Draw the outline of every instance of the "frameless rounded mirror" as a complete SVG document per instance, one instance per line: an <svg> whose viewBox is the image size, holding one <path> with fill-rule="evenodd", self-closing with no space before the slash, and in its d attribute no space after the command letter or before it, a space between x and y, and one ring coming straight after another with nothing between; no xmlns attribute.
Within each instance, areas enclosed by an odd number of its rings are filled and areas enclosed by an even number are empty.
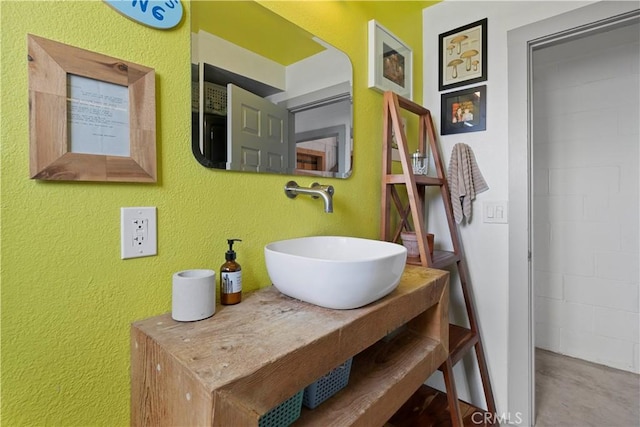
<svg viewBox="0 0 640 427"><path fill-rule="evenodd" d="M199 163L206 167L228 170L346 178L351 174L353 146L352 125L352 67L348 56L325 42L253 1L191 2L192 60L192 151Z"/></svg>

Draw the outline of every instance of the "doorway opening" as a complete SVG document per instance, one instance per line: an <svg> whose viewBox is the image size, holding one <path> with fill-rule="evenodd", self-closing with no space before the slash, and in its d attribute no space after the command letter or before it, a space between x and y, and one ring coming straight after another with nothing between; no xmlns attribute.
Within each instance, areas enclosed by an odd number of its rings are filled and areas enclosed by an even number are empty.
<svg viewBox="0 0 640 427"><path fill-rule="evenodd" d="M533 48L531 54L531 186L532 274L534 318L536 425L629 425L640 416L637 405L627 404L640 398L638 355L633 353L639 344L638 256L640 215L637 201L640 197L639 153L640 81L638 71L640 60L640 25L636 19L598 28L583 34ZM637 375L627 375L614 387L606 379L615 376L623 378L626 371ZM595 408L583 404L589 401L601 402Z"/></svg>
<svg viewBox="0 0 640 427"><path fill-rule="evenodd" d="M600 2L510 31L508 35L509 51L509 163L509 207L510 215L509 238L509 350L508 383L509 411L521 413L524 424L533 425L535 421L535 371L534 322L536 318L534 311L536 268L535 251L540 252L543 248L539 235L537 243L534 229L537 211L541 205L536 205L535 154L534 148L536 133L532 100L535 94L533 88L533 59L534 51L584 37L585 35L608 31L638 21L640 13L636 5L625 2ZM608 139L603 139L599 152L606 157ZM638 219L636 214L634 227L627 232L638 234ZM579 151L565 153L565 159L572 160L575 154L583 154ZM601 119L593 119L594 124L603 124ZM603 96L585 91L584 95ZM560 214L567 209L561 205ZM556 181L563 173L557 172ZM552 102L562 104L557 99ZM594 179L590 175L586 181ZM543 229L539 224L538 230Z"/></svg>

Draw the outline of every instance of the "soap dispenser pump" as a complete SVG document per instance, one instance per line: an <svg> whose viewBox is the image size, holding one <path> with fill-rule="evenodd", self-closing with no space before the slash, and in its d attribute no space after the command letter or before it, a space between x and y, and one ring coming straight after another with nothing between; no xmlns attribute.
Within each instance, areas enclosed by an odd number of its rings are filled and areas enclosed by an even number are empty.
<svg viewBox="0 0 640 427"><path fill-rule="evenodd" d="M232 305L241 302L242 292L242 275L241 266L235 261L236 257L236 253L233 249L234 242L242 241L239 239L227 239L229 249L225 254L225 258L226 262L220 267L220 300L222 305Z"/></svg>

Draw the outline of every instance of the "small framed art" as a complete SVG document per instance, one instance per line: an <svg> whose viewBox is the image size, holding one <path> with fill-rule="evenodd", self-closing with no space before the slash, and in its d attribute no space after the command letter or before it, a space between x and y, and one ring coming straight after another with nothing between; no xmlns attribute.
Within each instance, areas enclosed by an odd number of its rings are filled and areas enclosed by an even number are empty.
<svg viewBox="0 0 640 427"><path fill-rule="evenodd" d="M464 26L439 35L439 90L441 91L465 85L477 83L487 80L487 18Z"/></svg>
<svg viewBox="0 0 640 427"><path fill-rule="evenodd" d="M28 33L29 118L30 140L30 178L42 180L128 182L157 182L156 135L155 71L150 68L33 35Z"/></svg>
<svg viewBox="0 0 640 427"><path fill-rule="evenodd" d="M380 24L374 20L370 20L368 30L368 87L382 92L390 90L407 99L412 99L412 49Z"/></svg>
<svg viewBox="0 0 640 427"><path fill-rule="evenodd" d="M441 95L441 135L482 131L486 130L486 85L484 85L447 93Z"/></svg>

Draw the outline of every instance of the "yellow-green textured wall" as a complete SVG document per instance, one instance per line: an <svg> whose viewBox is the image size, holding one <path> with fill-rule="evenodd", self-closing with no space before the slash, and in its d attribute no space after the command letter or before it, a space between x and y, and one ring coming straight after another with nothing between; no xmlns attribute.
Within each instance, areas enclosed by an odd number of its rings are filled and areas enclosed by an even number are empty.
<svg viewBox="0 0 640 427"><path fill-rule="evenodd" d="M1 42L0 165L1 215L1 422L7 426L34 425L84 426L129 424L129 326L132 321L170 311L172 272L190 268L218 268L223 261L226 237L243 238L237 246L238 260L243 265L245 290L270 285L263 260L263 246L270 241L298 236L334 234L378 238L379 223L382 96L367 88L367 21L374 17L414 48L414 98L420 103L422 90L421 13L415 2L262 2L268 7L345 51L352 60L354 71L354 110L355 162L353 176L346 180L327 179L335 188L334 214L324 214L320 201L307 198L287 199L282 190L286 177L228 173L205 169L196 162L190 152L190 54L189 3L184 1L185 19L179 27L168 31L150 29L125 18L100 1L0 1ZM29 179L27 37L30 33L151 67L156 70L157 136L159 180L155 185L106 183L44 182ZM128 260L120 260L120 210L124 206L158 206L158 256ZM298 178L299 184L310 185L311 179Z"/></svg>

